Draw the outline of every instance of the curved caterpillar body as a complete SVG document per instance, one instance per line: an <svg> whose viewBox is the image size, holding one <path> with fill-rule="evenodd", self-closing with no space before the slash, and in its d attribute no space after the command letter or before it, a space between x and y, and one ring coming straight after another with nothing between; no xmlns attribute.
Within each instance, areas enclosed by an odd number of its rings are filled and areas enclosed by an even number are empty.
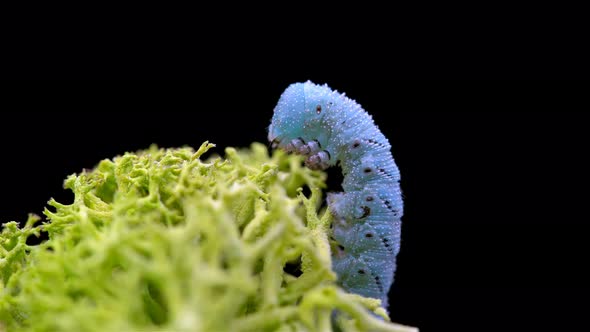
<svg viewBox="0 0 590 332"><path fill-rule="evenodd" d="M392 283L396 266L395 260L400 248L400 235L403 206L399 182L400 178L399 171L391 155L389 142L374 123L371 116L365 112L359 104L325 85L321 86L308 82L291 84L283 93L275 109L269 129L268 138L273 147L278 147L287 151L307 156L305 163L308 168L323 169L340 163L344 177L342 193L329 193L327 199L330 211L334 215L333 238L336 242L333 254L333 269L337 273L339 284L348 291L369 297L381 299L383 306L387 308L387 295Z"/></svg>

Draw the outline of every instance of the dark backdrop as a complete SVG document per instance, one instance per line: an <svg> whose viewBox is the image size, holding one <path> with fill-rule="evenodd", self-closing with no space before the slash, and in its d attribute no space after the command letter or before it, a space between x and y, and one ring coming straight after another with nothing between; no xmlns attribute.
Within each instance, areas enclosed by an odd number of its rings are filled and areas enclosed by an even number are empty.
<svg viewBox="0 0 590 332"><path fill-rule="evenodd" d="M406 206L396 280L390 295L392 320L420 327L422 331L505 331L582 329L587 310L589 272L585 269L590 251L588 217L580 213L587 202L583 160L588 151L587 137L588 123L581 111L589 108L582 95L588 89L572 82L475 82L355 81L333 80L327 77L309 77L319 83L327 83L361 103L391 142L394 157L401 171ZM245 146L254 141L264 141L274 105L288 84L308 77L293 77L285 80L250 81L73 83L19 83L5 88L0 121L2 192L0 203L0 221L25 220L28 212L40 213L50 196L64 202L72 198L62 188L62 181L67 175L95 165L100 159L147 147L153 142L165 148L184 145L199 146L205 139L217 144L220 154L226 146ZM332 186L337 187L338 170L330 172Z"/></svg>

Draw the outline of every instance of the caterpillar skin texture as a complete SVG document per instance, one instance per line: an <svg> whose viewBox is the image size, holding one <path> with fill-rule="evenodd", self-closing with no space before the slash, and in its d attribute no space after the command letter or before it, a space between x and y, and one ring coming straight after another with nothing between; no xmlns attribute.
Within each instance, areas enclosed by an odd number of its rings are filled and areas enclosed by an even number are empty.
<svg viewBox="0 0 590 332"><path fill-rule="evenodd" d="M327 199L330 211L334 215L333 238L337 244L333 246L333 269L337 273L339 284L348 291L369 297L381 299L383 306L387 307L387 295L393 281L396 264L395 260L400 247L401 218L403 214L403 205L399 183L400 174L391 154L389 142L374 123L371 116L363 110L359 104L325 85L321 86L308 82L291 84L281 96L275 109L269 129L268 138L272 146L306 156L305 165L313 169L322 169L339 164L344 176L342 193L329 193Z"/></svg>

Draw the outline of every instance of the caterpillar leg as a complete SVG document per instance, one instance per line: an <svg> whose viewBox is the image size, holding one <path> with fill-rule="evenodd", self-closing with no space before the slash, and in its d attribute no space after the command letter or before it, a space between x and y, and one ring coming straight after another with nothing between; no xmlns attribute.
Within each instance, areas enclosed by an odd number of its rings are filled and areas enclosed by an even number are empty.
<svg viewBox="0 0 590 332"><path fill-rule="evenodd" d="M305 161L305 165L309 168L315 170L322 170L326 169L330 166L329 161L330 163L330 154L326 150L322 150L308 156L306 160Z"/></svg>

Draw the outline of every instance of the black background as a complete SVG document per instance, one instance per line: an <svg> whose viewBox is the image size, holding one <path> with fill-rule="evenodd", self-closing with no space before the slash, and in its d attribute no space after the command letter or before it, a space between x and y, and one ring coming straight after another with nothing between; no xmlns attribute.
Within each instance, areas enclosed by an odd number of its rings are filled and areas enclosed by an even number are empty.
<svg viewBox="0 0 590 332"><path fill-rule="evenodd" d="M220 154L226 146L246 147L253 141L264 141L274 105L289 83L309 79L329 85L355 99L369 112L391 143L393 155L400 169L406 206L396 280L390 295L390 310L393 321L420 327L422 331L556 331L585 329L589 291L587 264L590 251L588 217L580 212L587 204L587 187L583 177L588 169L583 163L588 151L588 122L582 112L589 107L583 98L588 87L566 82L541 82L349 81L327 77L295 76L279 80L253 81L20 83L6 88L0 125L2 192L4 197L0 201L0 221L25 220L28 212L40 213L50 196L65 202L72 196L61 188L66 175L94 166L101 159L148 147L152 142L164 147L188 145L197 147L205 140L215 143ZM337 187L338 173L337 169L330 172L332 186Z"/></svg>

